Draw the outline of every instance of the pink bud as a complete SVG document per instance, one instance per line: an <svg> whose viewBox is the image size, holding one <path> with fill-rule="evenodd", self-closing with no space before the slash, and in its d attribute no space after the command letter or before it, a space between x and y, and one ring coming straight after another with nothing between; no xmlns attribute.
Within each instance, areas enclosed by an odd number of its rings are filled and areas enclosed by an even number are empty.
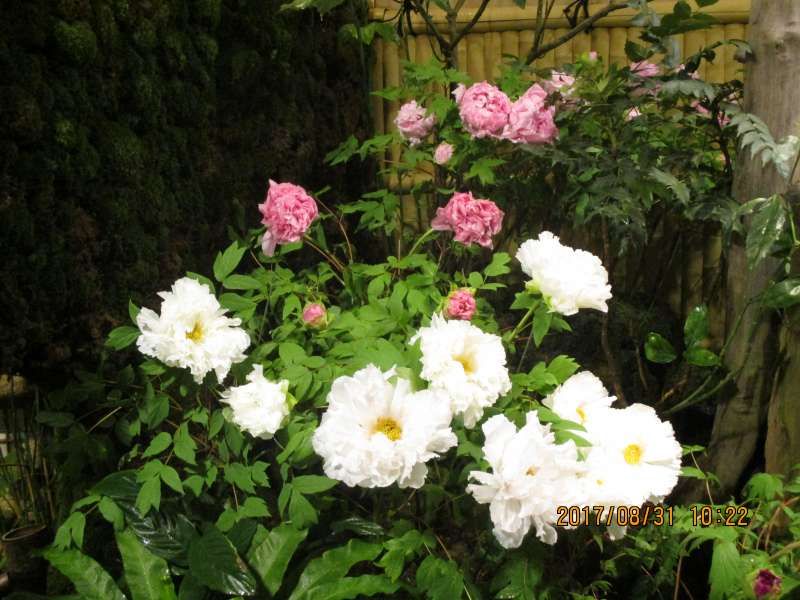
<svg viewBox="0 0 800 600"><path fill-rule="evenodd" d="M448 296L445 311L445 317L452 319L471 320L476 310L476 302L473 294L469 289L463 288L454 291Z"/></svg>
<svg viewBox="0 0 800 600"><path fill-rule="evenodd" d="M327 313L325 307L320 303L310 303L303 308L302 318L305 324L310 327L315 328L324 327L327 323Z"/></svg>

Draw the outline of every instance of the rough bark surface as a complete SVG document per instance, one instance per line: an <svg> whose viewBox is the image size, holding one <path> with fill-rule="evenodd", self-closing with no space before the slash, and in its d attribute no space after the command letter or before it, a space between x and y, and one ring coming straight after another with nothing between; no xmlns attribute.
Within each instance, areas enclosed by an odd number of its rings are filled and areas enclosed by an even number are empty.
<svg viewBox="0 0 800 600"><path fill-rule="evenodd" d="M777 359L778 336L771 317L747 302L764 289L776 267L776 261L764 261L753 270L748 271L743 240L739 240L729 251L727 275L727 327L730 335L740 314L744 311L740 325L733 335L726 359L727 367L737 373L735 389L720 401L716 412L707 467L719 477L723 494L732 491L755 454L770 395ZM751 11L749 42L753 49L753 57L747 65L745 80L745 109L763 119L775 137L780 138L792 132L796 123L800 101L800 61L800 3L795 0L754 0ZM785 192L786 184L772 167L762 167L760 158L752 159L744 152L740 157L734 185L735 196L739 202ZM797 403L786 386L800 377L799 373L787 372L778 382L785 382L784 392L774 398L776 420L787 401Z"/></svg>

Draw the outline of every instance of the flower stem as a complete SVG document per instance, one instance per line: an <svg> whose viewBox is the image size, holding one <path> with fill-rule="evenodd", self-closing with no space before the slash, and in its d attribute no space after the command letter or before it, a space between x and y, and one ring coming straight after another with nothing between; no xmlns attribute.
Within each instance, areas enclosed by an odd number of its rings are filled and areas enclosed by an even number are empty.
<svg viewBox="0 0 800 600"><path fill-rule="evenodd" d="M516 337L526 324L533 314L538 306L538 301L531 306L523 317L511 333L509 337L510 342L513 344Z"/></svg>
<svg viewBox="0 0 800 600"><path fill-rule="evenodd" d="M410 250L406 255L407 256L413 255L419 246L436 231L433 228L429 229L423 234L419 237Z"/></svg>

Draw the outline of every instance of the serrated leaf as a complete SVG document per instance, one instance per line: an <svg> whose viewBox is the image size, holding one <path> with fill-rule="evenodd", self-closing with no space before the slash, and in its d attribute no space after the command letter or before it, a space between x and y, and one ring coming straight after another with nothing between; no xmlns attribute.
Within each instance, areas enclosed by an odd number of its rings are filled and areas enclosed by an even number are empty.
<svg viewBox="0 0 800 600"><path fill-rule="evenodd" d="M688 204L690 200L690 195L689 188L682 182L672 175L653 167L650 172L651 175L655 180L669 188L684 205Z"/></svg>
<svg viewBox="0 0 800 600"><path fill-rule="evenodd" d="M579 369L579 366L575 359L565 355L558 355L547 366L547 372L554 376L559 385L565 381Z"/></svg>
<svg viewBox="0 0 800 600"><path fill-rule="evenodd" d="M65 550L49 549L44 552L44 556L51 564L55 568L72 582L82 600L127 600L111 577L96 561L76 550Z"/></svg>
<svg viewBox="0 0 800 600"><path fill-rule="evenodd" d="M269 532L265 540L247 552L247 561L256 573L262 584L271 594L275 595L281 586L285 572L294 553L308 533L306 529L300 530L289 524L281 524Z"/></svg>
<svg viewBox="0 0 800 600"><path fill-rule="evenodd" d="M483 270L486 277L503 275L510 272L511 270L508 264L512 258L507 253L503 252L497 252L492 255L492 260L488 266Z"/></svg>
<svg viewBox="0 0 800 600"><path fill-rule="evenodd" d="M122 558L124 569L124 575L133 600L176 600L177 598L166 561L148 551L130 530L116 532L116 541Z"/></svg>

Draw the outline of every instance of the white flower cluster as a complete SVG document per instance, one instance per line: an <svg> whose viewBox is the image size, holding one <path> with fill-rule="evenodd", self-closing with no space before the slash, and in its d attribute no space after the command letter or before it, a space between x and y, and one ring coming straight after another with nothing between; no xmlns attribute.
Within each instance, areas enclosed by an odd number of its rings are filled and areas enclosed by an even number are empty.
<svg viewBox="0 0 800 600"><path fill-rule="evenodd" d="M516 257L525 273L531 277L528 288L541 293L550 306L552 310L567 316L575 314L582 308L591 308L607 312L607 302L611 297L611 288L608 282L608 274L598 257L586 251L562 245L558 237L549 232L545 231L540 234L538 239L525 241L518 250Z"/></svg>
<svg viewBox="0 0 800 600"><path fill-rule="evenodd" d="M410 342L419 340L422 353L422 378L430 382L427 390L412 393L410 383L396 376L393 370L383 373L372 364L351 376L334 380L328 399L329 406L313 438L314 449L324 460L323 468L327 476L352 486L383 487L397 483L401 487L421 487L427 473L425 462L446 451L457 443L450 425L453 417L462 417L465 427L473 427L482 416L484 408L491 406L511 388L504 349L498 336L486 333L466 321L445 319L435 313L429 327L422 327Z"/></svg>
<svg viewBox="0 0 800 600"><path fill-rule="evenodd" d="M541 424L535 411L527 413L525 426L519 429L502 414L484 422L484 453L491 471L471 471L467 490L480 503L489 505L496 538L505 548L517 548L532 527L541 541L555 543L558 506L601 507L638 506L647 501L659 502L678 483L681 449L668 422L662 422L651 407L639 404L623 409L612 408L613 398L595 375L582 371L568 379L542 402L560 418L584 427L578 432L591 446L579 448L572 440L558 444L550 425ZM328 406L312 439L313 449L322 457L325 474L350 486L419 488L425 483L428 463L458 444L451 422L458 418L467 429L475 426L489 408L512 389L501 337L485 332L469 322L434 314L429 325L419 329L409 343L420 343L422 376L429 388L418 392L392 368L385 372L373 365L334 380L327 398ZM163 299L160 315L144 307L136 319L142 333L137 342L140 351L169 365L188 369L199 384L212 369L222 383L233 364L244 360L250 340L237 319L228 317L209 288L191 278L178 279L170 291L159 293ZM563 246L553 234L543 231L538 239L524 242L516 256L531 279L528 288L542 295L552 310L568 316L585 307L606 311L611 292L606 271L596 255ZM290 408L287 381L269 382L258 363L247 377L248 383L224 390L221 401L229 405L226 414L240 429L260 438L270 439L287 419Z"/></svg>
<svg viewBox="0 0 800 600"><path fill-rule="evenodd" d="M233 365L246 359L245 351L250 344L250 337L240 326L241 320L224 316L226 312L208 287L192 278L184 277L174 283L171 290L159 293L163 300L160 315L147 308L141 308L136 320L141 332L136 344L143 354L157 358L167 365L189 369L197 383L201 383L207 374L213 370L221 384ZM250 383L223 392L223 400L231 406L231 420L242 429L257 437L271 438L289 413L287 399L288 381L270 382L263 375L261 365L255 365L247 378Z"/></svg>
<svg viewBox="0 0 800 600"><path fill-rule="evenodd" d="M468 490L479 503L488 503L496 537L504 548L517 548L532 525L539 540L551 544L556 541L557 506L587 507L592 512L596 507L639 506L646 501L659 502L676 485L681 465L681 449L668 422L662 422L651 407L637 403L624 409L610 408L613 400L597 377L587 371L572 376L543 401L561 418L581 424L587 431L578 433L592 444L588 448L577 448L572 440L557 445L549 425L541 425L535 412L528 413L526 425L519 430L502 415L491 418L483 426L486 441L483 450L492 472L472 471L469 476L476 482L468 486Z"/></svg>

